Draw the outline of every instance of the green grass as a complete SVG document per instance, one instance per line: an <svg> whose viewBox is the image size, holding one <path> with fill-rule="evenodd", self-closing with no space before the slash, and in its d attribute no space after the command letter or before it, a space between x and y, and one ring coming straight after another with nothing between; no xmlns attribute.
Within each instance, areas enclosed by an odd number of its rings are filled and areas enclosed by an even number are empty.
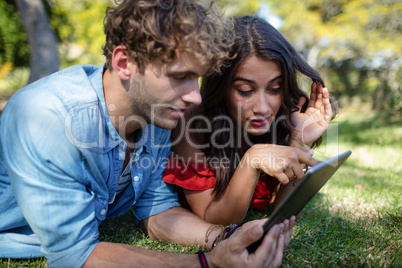
<svg viewBox="0 0 402 268"><path fill-rule="evenodd" d="M401 202L402 184L401 170L402 156L402 126L389 126L381 124L369 110L363 110L358 113L344 112L335 120L328 133L338 133L338 139L325 140L323 146L316 150L315 157L322 159L350 149L352 150L352 155L320 192L308 205L296 225L294 238L286 253L284 261L284 267L342 267L346 266L359 267L402 267L402 206Z"/></svg>
<svg viewBox="0 0 402 268"><path fill-rule="evenodd" d="M295 226L294 237L284 256L283 267L402 267L402 206L401 202L402 184L402 126L382 124L368 109L361 111L348 111L342 110L338 118L334 121L322 146L316 150L315 157L322 160L349 149L353 151L352 155L320 192L307 206ZM100 226L101 240L129 244L150 249L183 253L196 253L198 247L185 247L180 245L149 240L135 225L130 212L120 217L106 220ZM28 260L1 260L1 267L45 267L45 258ZM246 220L264 218L264 212L250 211Z"/></svg>

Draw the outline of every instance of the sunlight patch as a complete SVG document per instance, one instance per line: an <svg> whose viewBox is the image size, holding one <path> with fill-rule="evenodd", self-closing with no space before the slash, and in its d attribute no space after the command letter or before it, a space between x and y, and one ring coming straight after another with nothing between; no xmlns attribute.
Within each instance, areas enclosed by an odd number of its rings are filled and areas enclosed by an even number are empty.
<svg viewBox="0 0 402 268"><path fill-rule="evenodd" d="M346 197L341 200L334 198L332 199L333 206L329 208L329 210L332 216L347 216L348 220L353 219L369 218L376 217L378 213L378 210L389 206L388 200L377 199L375 203L368 203L367 201L361 200L354 198L350 198Z"/></svg>

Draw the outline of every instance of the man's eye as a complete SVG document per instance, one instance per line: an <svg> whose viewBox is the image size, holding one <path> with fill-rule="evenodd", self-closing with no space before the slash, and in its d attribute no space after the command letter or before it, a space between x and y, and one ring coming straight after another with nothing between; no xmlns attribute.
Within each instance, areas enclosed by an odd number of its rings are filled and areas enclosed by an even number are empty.
<svg viewBox="0 0 402 268"><path fill-rule="evenodd" d="M186 75L177 75L173 76L174 79L179 80L184 80L188 79L188 76Z"/></svg>

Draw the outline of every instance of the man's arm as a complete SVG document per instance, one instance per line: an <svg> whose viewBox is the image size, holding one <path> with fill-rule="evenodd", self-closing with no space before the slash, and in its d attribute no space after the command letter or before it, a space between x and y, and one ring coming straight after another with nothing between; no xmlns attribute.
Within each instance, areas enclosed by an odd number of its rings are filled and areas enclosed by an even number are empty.
<svg viewBox="0 0 402 268"><path fill-rule="evenodd" d="M203 220L186 209L180 207L176 207L153 216L141 221L140 225L142 230L150 236L150 238L168 242L173 242L185 245L200 245L207 248L211 248L213 242L216 236L220 234L221 230L220 228L215 228L210 234L207 241L205 236L211 224Z"/></svg>
<svg viewBox="0 0 402 268"><path fill-rule="evenodd" d="M285 222L275 226L270 229L259 248L252 254L248 254L246 247L258 240L262 237L264 220L258 221L248 222L230 238L219 243L211 252L206 254L209 267L267 267L273 265L280 265L282 260L284 250L289 243L294 222L294 216L290 221L286 220ZM159 267L163 265L165 267L201 267L197 255L191 254L178 254L147 250L128 245L116 244L101 242L95 248L85 263L84 267L108 267L122 266L139 267L143 266L150 267ZM202 220L187 210L180 208L173 208L149 218L141 222L142 227L147 229L152 238L159 238L165 241L184 243L190 245L198 244L205 245L205 233L211 225ZM218 232L218 230L211 233L209 238L208 247L210 246Z"/></svg>
<svg viewBox="0 0 402 268"><path fill-rule="evenodd" d="M85 263L84 267L127 267L127 266L134 267L201 267L197 255L183 254L177 254L143 249L129 245L103 242L100 242L95 248Z"/></svg>

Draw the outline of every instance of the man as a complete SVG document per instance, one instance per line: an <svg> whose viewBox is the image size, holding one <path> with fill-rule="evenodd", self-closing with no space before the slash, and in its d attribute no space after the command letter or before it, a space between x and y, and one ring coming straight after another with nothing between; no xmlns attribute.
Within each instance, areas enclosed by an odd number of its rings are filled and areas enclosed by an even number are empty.
<svg viewBox="0 0 402 268"><path fill-rule="evenodd" d="M104 48L107 63L102 66L73 66L34 83L16 93L9 101L3 112L0 127L1 146L0 155L0 257L21 258L46 256L49 266L61 267L160 266L200 267L197 255L183 255L145 250L131 246L98 241L98 226L105 218L123 214L133 205L135 218L142 228L151 238L186 244L198 244L209 248L221 231L178 206L176 194L161 179L170 151L170 132L189 106L201 102L197 79L207 72L219 68L226 58L233 37L224 20L212 9L207 9L195 0L148 1L124 0L118 6L108 9L105 21L106 44ZM257 251L249 255L245 248L262 237L262 222L247 223L231 237L219 243L207 256L210 266L265 266L280 264L284 248L289 242L294 220L276 226L270 231Z"/></svg>

